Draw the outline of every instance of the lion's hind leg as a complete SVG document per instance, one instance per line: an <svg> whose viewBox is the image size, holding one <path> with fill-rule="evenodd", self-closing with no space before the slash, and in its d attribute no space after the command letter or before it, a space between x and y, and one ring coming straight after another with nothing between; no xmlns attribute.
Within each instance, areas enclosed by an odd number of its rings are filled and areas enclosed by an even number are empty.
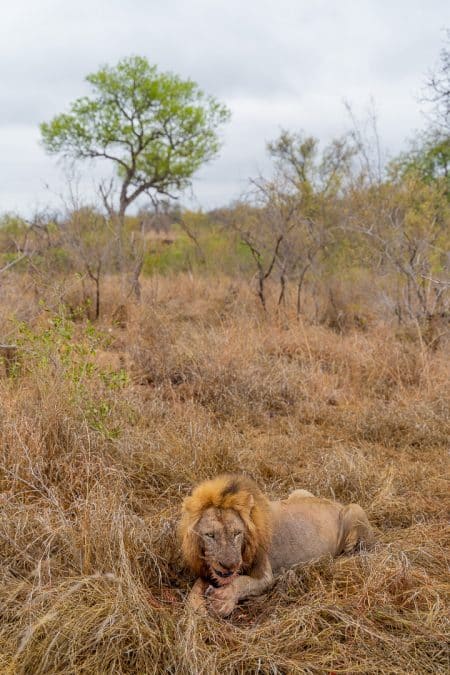
<svg viewBox="0 0 450 675"><path fill-rule="evenodd" d="M341 525L340 530L340 541L338 553L343 553L350 554L361 548L369 548L374 542L374 534L371 526L363 509L357 504L351 504L343 507L340 516Z"/></svg>

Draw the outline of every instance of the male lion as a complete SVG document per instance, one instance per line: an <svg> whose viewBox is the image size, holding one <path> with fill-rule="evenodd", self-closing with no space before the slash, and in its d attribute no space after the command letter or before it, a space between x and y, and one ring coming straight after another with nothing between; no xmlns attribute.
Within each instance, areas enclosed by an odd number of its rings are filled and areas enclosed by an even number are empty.
<svg viewBox="0 0 450 675"><path fill-rule="evenodd" d="M183 502L180 530L184 558L187 564L198 577L189 595L190 606L205 613L207 607L221 616L228 616L239 601L247 597L259 595L271 586L274 575L285 568L329 554L336 556L342 553L350 553L362 545L370 545L373 540L373 533L364 510L357 504L346 505L316 497L306 490L295 490L284 500L270 502L253 481L242 475L225 474L199 484Z"/></svg>

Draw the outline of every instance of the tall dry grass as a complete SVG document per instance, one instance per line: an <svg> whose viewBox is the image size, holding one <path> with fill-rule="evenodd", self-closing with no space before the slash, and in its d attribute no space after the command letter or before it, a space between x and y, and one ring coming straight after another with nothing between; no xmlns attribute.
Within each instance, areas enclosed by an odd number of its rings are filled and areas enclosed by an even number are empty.
<svg viewBox="0 0 450 675"><path fill-rule="evenodd" d="M19 343L19 356L9 375L0 377L0 672L5 673L394 673L448 673L449 509L449 359L444 347L429 351L421 339L397 337L392 327L378 324L363 332L350 329L342 334L285 316L265 318L249 290L227 280L180 277L147 281L140 307L127 303L117 321L117 294L113 282L105 289L103 325L94 328L62 317L57 291L47 308L38 305L32 292L12 284L0 308L5 335ZM195 482L225 470L249 472L273 498L301 486L324 496L362 504L378 532L378 544L373 552L300 566L283 574L269 594L242 604L228 620L192 617L185 611L185 597L192 580L183 568L175 531L181 500Z"/></svg>

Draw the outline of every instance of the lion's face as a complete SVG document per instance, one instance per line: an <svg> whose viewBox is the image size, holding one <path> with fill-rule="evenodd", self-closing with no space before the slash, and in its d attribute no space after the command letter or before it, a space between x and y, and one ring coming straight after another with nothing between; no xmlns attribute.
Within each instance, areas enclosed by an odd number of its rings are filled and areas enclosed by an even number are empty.
<svg viewBox="0 0 450 675"><path fill-rule="evenodd" d="M244 476L229 474L224 474L211 480L204 481L194 488L191 495L184 498L179 528L184 560L194 573L205 580L212 579L215 585L223 586L229 584L240 572L247 574L258 566L269 546L272 534L272 522L269 502L254 482Z"/></svg>
<svg viewBox="0 0 450 675"><path fill-rule="evenodd" d="M228 585L237 576L242 565L242 552L245 535L245 524L239 515L234 510L211 507L205 510L194 529L199 540L199 544L205 564L209 572L209 576L220 586Z"/></svg>

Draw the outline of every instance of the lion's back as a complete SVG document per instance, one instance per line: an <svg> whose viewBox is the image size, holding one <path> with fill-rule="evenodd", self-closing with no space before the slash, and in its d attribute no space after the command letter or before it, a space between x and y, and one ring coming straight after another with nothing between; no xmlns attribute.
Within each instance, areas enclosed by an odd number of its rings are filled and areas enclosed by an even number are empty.
<svg viewBox="0 0 450 675"><path fill-rule="evenodd" d="M303 496L299 495L296 499L271 502L271 508L273 519L273 531L272 540L269 552L269 557L274 573L280 572L284 568L288 568L294 565L316 559L328 554L335 555L337 549L339 533L339 516L342 506L337 503L307 495Z"/></svg>

